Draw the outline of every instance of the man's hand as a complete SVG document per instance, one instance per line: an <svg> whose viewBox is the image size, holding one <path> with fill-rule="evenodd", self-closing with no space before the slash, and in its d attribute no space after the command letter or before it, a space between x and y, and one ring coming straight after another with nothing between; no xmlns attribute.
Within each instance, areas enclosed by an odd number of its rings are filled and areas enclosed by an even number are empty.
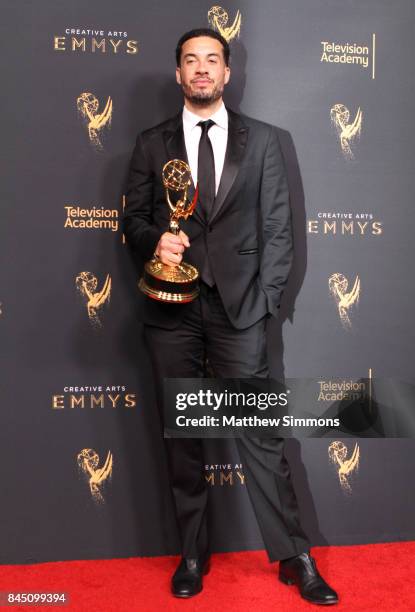
<svg viewBox="0 0 415 612"><path fill-rule="evenodd" d="M180 264L182 260L182 255L186 247L190 246L189 238L184 232L180 230L179 234L175 235L169 232L162 233L155 252L160 259L162 263L171 266L176 266Z"/></svg>

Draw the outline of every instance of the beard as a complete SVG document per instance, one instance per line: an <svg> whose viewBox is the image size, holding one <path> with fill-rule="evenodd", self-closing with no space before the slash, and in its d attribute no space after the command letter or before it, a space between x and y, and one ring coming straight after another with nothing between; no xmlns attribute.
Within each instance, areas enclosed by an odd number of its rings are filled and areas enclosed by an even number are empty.
<svg viewBox="0 0 415 612"><path fill-rule="evenodd" d="M201 107L207 107L217 100L220 99L223 94L224 87L215 86L211 92L205 92L201 91L197 92L193 91L190 86L182 83L182 90L185 98L195 105Z"/></svg>

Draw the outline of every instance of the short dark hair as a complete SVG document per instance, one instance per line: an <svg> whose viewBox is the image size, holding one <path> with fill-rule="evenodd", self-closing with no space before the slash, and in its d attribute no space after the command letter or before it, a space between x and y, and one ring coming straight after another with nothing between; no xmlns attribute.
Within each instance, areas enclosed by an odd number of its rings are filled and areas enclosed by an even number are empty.
<svg viewBox="0 0 415 612"><path fill-rule="evenodd" d="M216 31L209 28L200 28L191 30L182 35L177 44L176 51L176 63L178 67L180 66L182 47L185 42L190 39L205 36L218 40L222 44L223 48L223 53L226 66L230 65L229 64L230 52L230 48L228 43L222 35Z"/></svg>

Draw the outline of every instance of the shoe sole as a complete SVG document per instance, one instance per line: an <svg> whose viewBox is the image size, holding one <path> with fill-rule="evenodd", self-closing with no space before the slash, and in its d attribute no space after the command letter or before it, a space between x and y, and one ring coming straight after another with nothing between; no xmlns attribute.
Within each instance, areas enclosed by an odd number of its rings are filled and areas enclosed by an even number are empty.
<svg viewBox="0 0 415 612"><path fill-rule="evenodd" d="M201 589L195 593L189 594L178 594L172 593L174 597L182 599L189 599L199 594L204 589Z"/></svg>
<svg viewBox="0 0 415 612"><path fill-rule="evenodd" d="M287 585L291 585L295 584L295 581L286 577L286 576L280 574L279 576L279 580L283 583Z"/></svg>
<svg viewBox="0 0 415 612"><path fill-rule="evenodd" d="M177 598L184 599L189 599L199 594L203 590L203 586L202 585L201 589L194 593L190 594L177 594L172 591L173 596ZM210 563L208 563L203 572L203 575L207 575L209 573L210 569Z"/></svg>
<svg viewBox="0 0 415 612"><path fill-rule="evenodd" d="M304 596L300 594L303 599L315 604L322 605L333 605L338 603L338 600L326 601L328 600L318 600L314 599ZM279 575L279 581L289 586L296 585L295 581L283 575Z"/></svg>

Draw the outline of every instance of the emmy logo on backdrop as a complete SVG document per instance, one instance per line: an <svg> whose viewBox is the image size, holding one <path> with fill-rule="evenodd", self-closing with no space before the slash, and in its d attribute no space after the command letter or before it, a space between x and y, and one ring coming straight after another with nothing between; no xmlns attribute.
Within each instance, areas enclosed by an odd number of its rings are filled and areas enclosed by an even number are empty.
<svg viewBox="0 0 415 612"><path fill-rule="evenodd" d="M77 456L77 460L78 466L88 480L90 491L94 501L104 503L104 498L100 489L101 489L106 480L112 477L113 458L112 454L109 450L103 467L98 468L99 462L99 455L94 449L83 449Z"/></svg>
<svg viewBox="0 0 415 612"><path fill-rule="evenodd" d="M111 124L113 105L111 97L108 97L104 110L98 114L99 102L95 95L84 91L77 99L77 108L79 114L87 126L89 139L92 146L98 151L102 151L103 147L101 139L101 134L104 127L109 128Z"/></svg>
<svg viewBox="0 0 415 612"><path fill-rule="evenodd" d="M96 327L101 327L102 325L98 315L99 311L107 301L109 303L111 291L111 278L108 273L101 291L95 291L98 285L98 281L95 275L87 271L83 271L77 275L75 282L77 289L86 301L88 316L92 325Z"/></svg>
<svg viewBox="0 0 415 612"><path fill-rule="evenodd" d="M343 491L350 494L352 491L350 481L352 475L359 467L360 450L357 442L355 445L351 457L347 459L348 450L345 444L341 441L333 441L328 448L328 454L331 462L337 469L340 485Z"/></svg>
<svg viewBox="0 0 415 612"><path fill-rule="evenodd" d="M239 37L241 26L241 14L239 9L231 26L227 26L229 19L228 13L220 6L213 6L208 12L208 20L213 29L217 30L225 39L229 44L234 38Z"/></svg>
<svg viewBox="0 0 415 612"><path fill-rule="evenodd" d="M353 326L350 319L350 311L352 307L358 303L360 294L360 280L358 275L356 277L352 290L347 293L348 285L348 280L342 273L335 273L330 276L328 282L330 293L337 303L339 316L342 324L344 328L349 329Z"/></svg>
<svg viewBox="0 0 415 612"><path fill-rule="evenodd" d="M362 124L362 112L360 106L352 123L349 123L350 119L350 112L348 108L342 104L335 104L330 111L330 116L339 138L342 151L345 158L349 160L354 159L354 154L352 148L356 139L360 137Z"/></svg>
<svg viewBox="0 0 415 612"><path fill-rule="evenodd" d="M152 260L145 264L143 275L139 282L139 287L147 296L159 301L170 303L185 303L194 300L199 294L198 280L199 276L198 270L193 266L182 261L179 265L171 266L162 263L155 253ZM193 212L197 202L199 190L197 186L192 202L188 200L187 192L191 182L191 170L187 163L181 160L175 159L167 162L162 169L162 179L165 190L167 203L170 209L170 216L169 231L177 236L180 232L179 223L181 218L187 219Z"/></svg>

